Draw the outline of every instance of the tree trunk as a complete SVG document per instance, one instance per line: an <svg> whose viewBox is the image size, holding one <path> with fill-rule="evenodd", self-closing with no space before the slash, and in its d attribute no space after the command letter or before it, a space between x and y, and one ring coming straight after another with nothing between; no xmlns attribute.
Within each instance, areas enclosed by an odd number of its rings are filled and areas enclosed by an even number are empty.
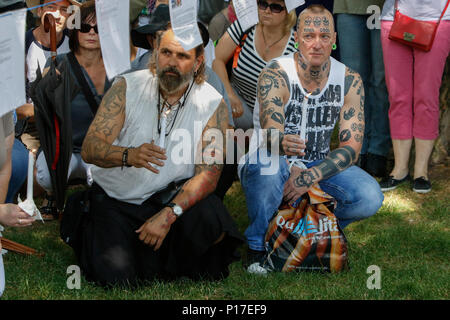
<svg viewBox="0 0 450 320"><path fill-rule="evenodd" d="M440 91L440 108L441 112L440 121L440 135L436 141L434 150L432 154L431 161L432 164L438 164L443 163L449 166L450 162L450 55L447 60Z"/></svg>

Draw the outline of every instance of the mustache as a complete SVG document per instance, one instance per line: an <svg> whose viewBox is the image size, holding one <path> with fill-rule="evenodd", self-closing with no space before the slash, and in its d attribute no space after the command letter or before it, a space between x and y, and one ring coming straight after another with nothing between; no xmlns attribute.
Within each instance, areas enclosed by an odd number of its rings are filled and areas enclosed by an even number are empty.
<svg viewBox="0 0 450 320"><path fill-rule="evenodd" d="M173 73L177 75L179 78L181 75L181 74L177 68L172 66L168 66L170 67L167 67L163 69L162 68L161 74L164 75L167 73Z"/></svg>

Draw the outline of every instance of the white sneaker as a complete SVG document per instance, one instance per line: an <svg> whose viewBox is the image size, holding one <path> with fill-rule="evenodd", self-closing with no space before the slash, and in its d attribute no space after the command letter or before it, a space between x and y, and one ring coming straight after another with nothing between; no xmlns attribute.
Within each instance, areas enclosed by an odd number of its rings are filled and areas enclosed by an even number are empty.
<svg viewBox="0 0 450 320"><path fill-rule="evenodd" d="M261 266L259 262L256 262L252 264L247 268L247 272L251 274L266 275L271 271L269 270L263 266Z"/></svg>

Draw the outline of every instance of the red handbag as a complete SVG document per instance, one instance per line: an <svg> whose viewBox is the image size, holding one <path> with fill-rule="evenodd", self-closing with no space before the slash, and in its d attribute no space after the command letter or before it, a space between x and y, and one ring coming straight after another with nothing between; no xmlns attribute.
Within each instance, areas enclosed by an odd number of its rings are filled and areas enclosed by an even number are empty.
<svg viewBox="0 0 450 320"><path fill-rule="evenodd" d="M389 35L389 39L426 52L430 51L440 22L446 11L450 3L450 0L448 0L446 5L438 21L436 22L423 21L417 20L400 13L398 6L398 0L395 0L395 13L394 20Z"/></svg>

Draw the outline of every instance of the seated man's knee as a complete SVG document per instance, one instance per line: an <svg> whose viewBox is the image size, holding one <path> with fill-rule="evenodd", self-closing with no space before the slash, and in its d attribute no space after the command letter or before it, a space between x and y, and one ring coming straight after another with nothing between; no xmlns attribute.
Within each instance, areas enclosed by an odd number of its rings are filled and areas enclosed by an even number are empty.
<svg viewBox="0 0 450 320"><path fill-rule="evenodd" d="M384 196L378 184L374 179L374 184L372 181L360 186L359 191L359 201L364 203L365 210L362 214L369 217L375 214L381 207L384 200Z"/></svg>
<svg viewBox="0 0 450 320"><path fill-rule="evenodd" d="M94 272L93 276L97 282L104 286L125 285L132 285L136 280L136 275L135 268L129 253L119 246L114 246L109 248L103 253L94 258L93 264L94 268Z"/></svg>

